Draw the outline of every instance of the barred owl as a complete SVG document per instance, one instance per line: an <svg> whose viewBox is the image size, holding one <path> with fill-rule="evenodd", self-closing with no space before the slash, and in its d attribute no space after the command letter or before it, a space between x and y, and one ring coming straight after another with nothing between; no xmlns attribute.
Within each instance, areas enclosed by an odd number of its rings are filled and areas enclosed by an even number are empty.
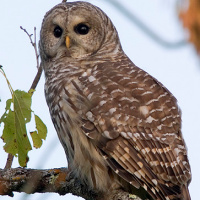
<svg viewBox="0 0 200 200"><path fill-rule="evenodd" d="M43 20L39 45L42 65L44 70L46 80L45 87L45 93L46 99L54 125L67 156L69 167L77 177L86 182L90 188L105 192L117 190L120 188L129 193L136 193L144 199L165 200L190 200L188 186L191 179L191 174L186 147L181 131L181 113L175 98L161 83L144 71L133 64L123 51L119 39L117 31L111 21L105 13L97 7L85 2L65 2L58 5L48 11Z"/></svg>

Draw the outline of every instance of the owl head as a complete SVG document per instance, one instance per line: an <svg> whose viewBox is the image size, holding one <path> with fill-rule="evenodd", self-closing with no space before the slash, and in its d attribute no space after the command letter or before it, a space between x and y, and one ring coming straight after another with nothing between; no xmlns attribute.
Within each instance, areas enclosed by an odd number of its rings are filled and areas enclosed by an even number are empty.
<svg viewBox="0 0 200 200"><path fill-rule="evenodd" d="M39 42L41 61L56 60L62 57L66 57L72 59L84 59L97 55L105 54L103 55L113 54L119 51L121 48L117 32L115 28L110 20L102 10L95 6L89 3L85 2L66 2L57 5L49 11L47 13L44 18L42 25L40 36L40 42Z"/></svg>

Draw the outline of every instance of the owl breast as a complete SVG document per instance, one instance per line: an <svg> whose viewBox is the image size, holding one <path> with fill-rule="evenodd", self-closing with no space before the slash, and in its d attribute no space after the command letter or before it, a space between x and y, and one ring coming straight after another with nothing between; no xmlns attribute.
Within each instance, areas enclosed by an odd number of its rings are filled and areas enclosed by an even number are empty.
<svg viewBox="0 0 200 200"><path fill-rule="evenodd" d="M81 68L75 67L72 65L67 66L64 70L58 70L64 68L61 63L61 65L52 66L51 69L57 69L57 76L54 76L55 72L50 71L46 74L45 93L46 98L49 108L52 120L59 137L60 141L64 148L68 160L68 164L71 169L76 169L75 174L83 180L87 179L89 185L93 188L97 188L102 191L109 187L118 187L116 183L111 183L111 179L108 173L107 165L104 159L100 154L95 146L83 131L85 127L93 131L96 136L97 132L94 126L86 119L85 115L91 107L88 103L86 96L83 93L84 89L84 85L80 81L81 77L83 77L91 71L90 69Z"/></svg>

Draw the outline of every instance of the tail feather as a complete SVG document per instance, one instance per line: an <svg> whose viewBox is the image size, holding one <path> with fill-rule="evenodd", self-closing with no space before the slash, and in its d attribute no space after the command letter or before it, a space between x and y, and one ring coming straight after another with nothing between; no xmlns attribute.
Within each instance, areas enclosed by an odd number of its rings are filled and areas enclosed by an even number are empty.
<svg viewBox="0 0 200 200"><path fill-rule="evenodd" d="M165 197L165 199L172 200L191 200L191 198L189 192L188 187L187 185L183 185L181 188L181 191L180 192L176 192L173 194L169 194L169 195Z"/></svg>
<svg viewBox="0 0 200 200"><path fill-rule="evenodd" d="M191 199L188 188L185 184L182 189L183 199L184 200L191 200Z"/></svg>

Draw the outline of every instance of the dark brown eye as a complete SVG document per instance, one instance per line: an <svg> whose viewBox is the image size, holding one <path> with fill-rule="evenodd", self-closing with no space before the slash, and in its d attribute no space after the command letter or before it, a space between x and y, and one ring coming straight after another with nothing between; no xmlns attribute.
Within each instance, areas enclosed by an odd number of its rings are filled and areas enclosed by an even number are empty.
<svg viewBox="0 0 200 200"><path fill-rule="evenodd" d="M88 33L90 29L86 24L81 23L77 25L74 27L74 31L78 34L83 35L89 34Z"/></svg>
<svg viewBox="0 0 200 200"><path fill-rule="evenodd" d="M63 32L62 28L61 28L58 26L56 26L54 30L54 36L57 38L61 37Z"/></svg>

